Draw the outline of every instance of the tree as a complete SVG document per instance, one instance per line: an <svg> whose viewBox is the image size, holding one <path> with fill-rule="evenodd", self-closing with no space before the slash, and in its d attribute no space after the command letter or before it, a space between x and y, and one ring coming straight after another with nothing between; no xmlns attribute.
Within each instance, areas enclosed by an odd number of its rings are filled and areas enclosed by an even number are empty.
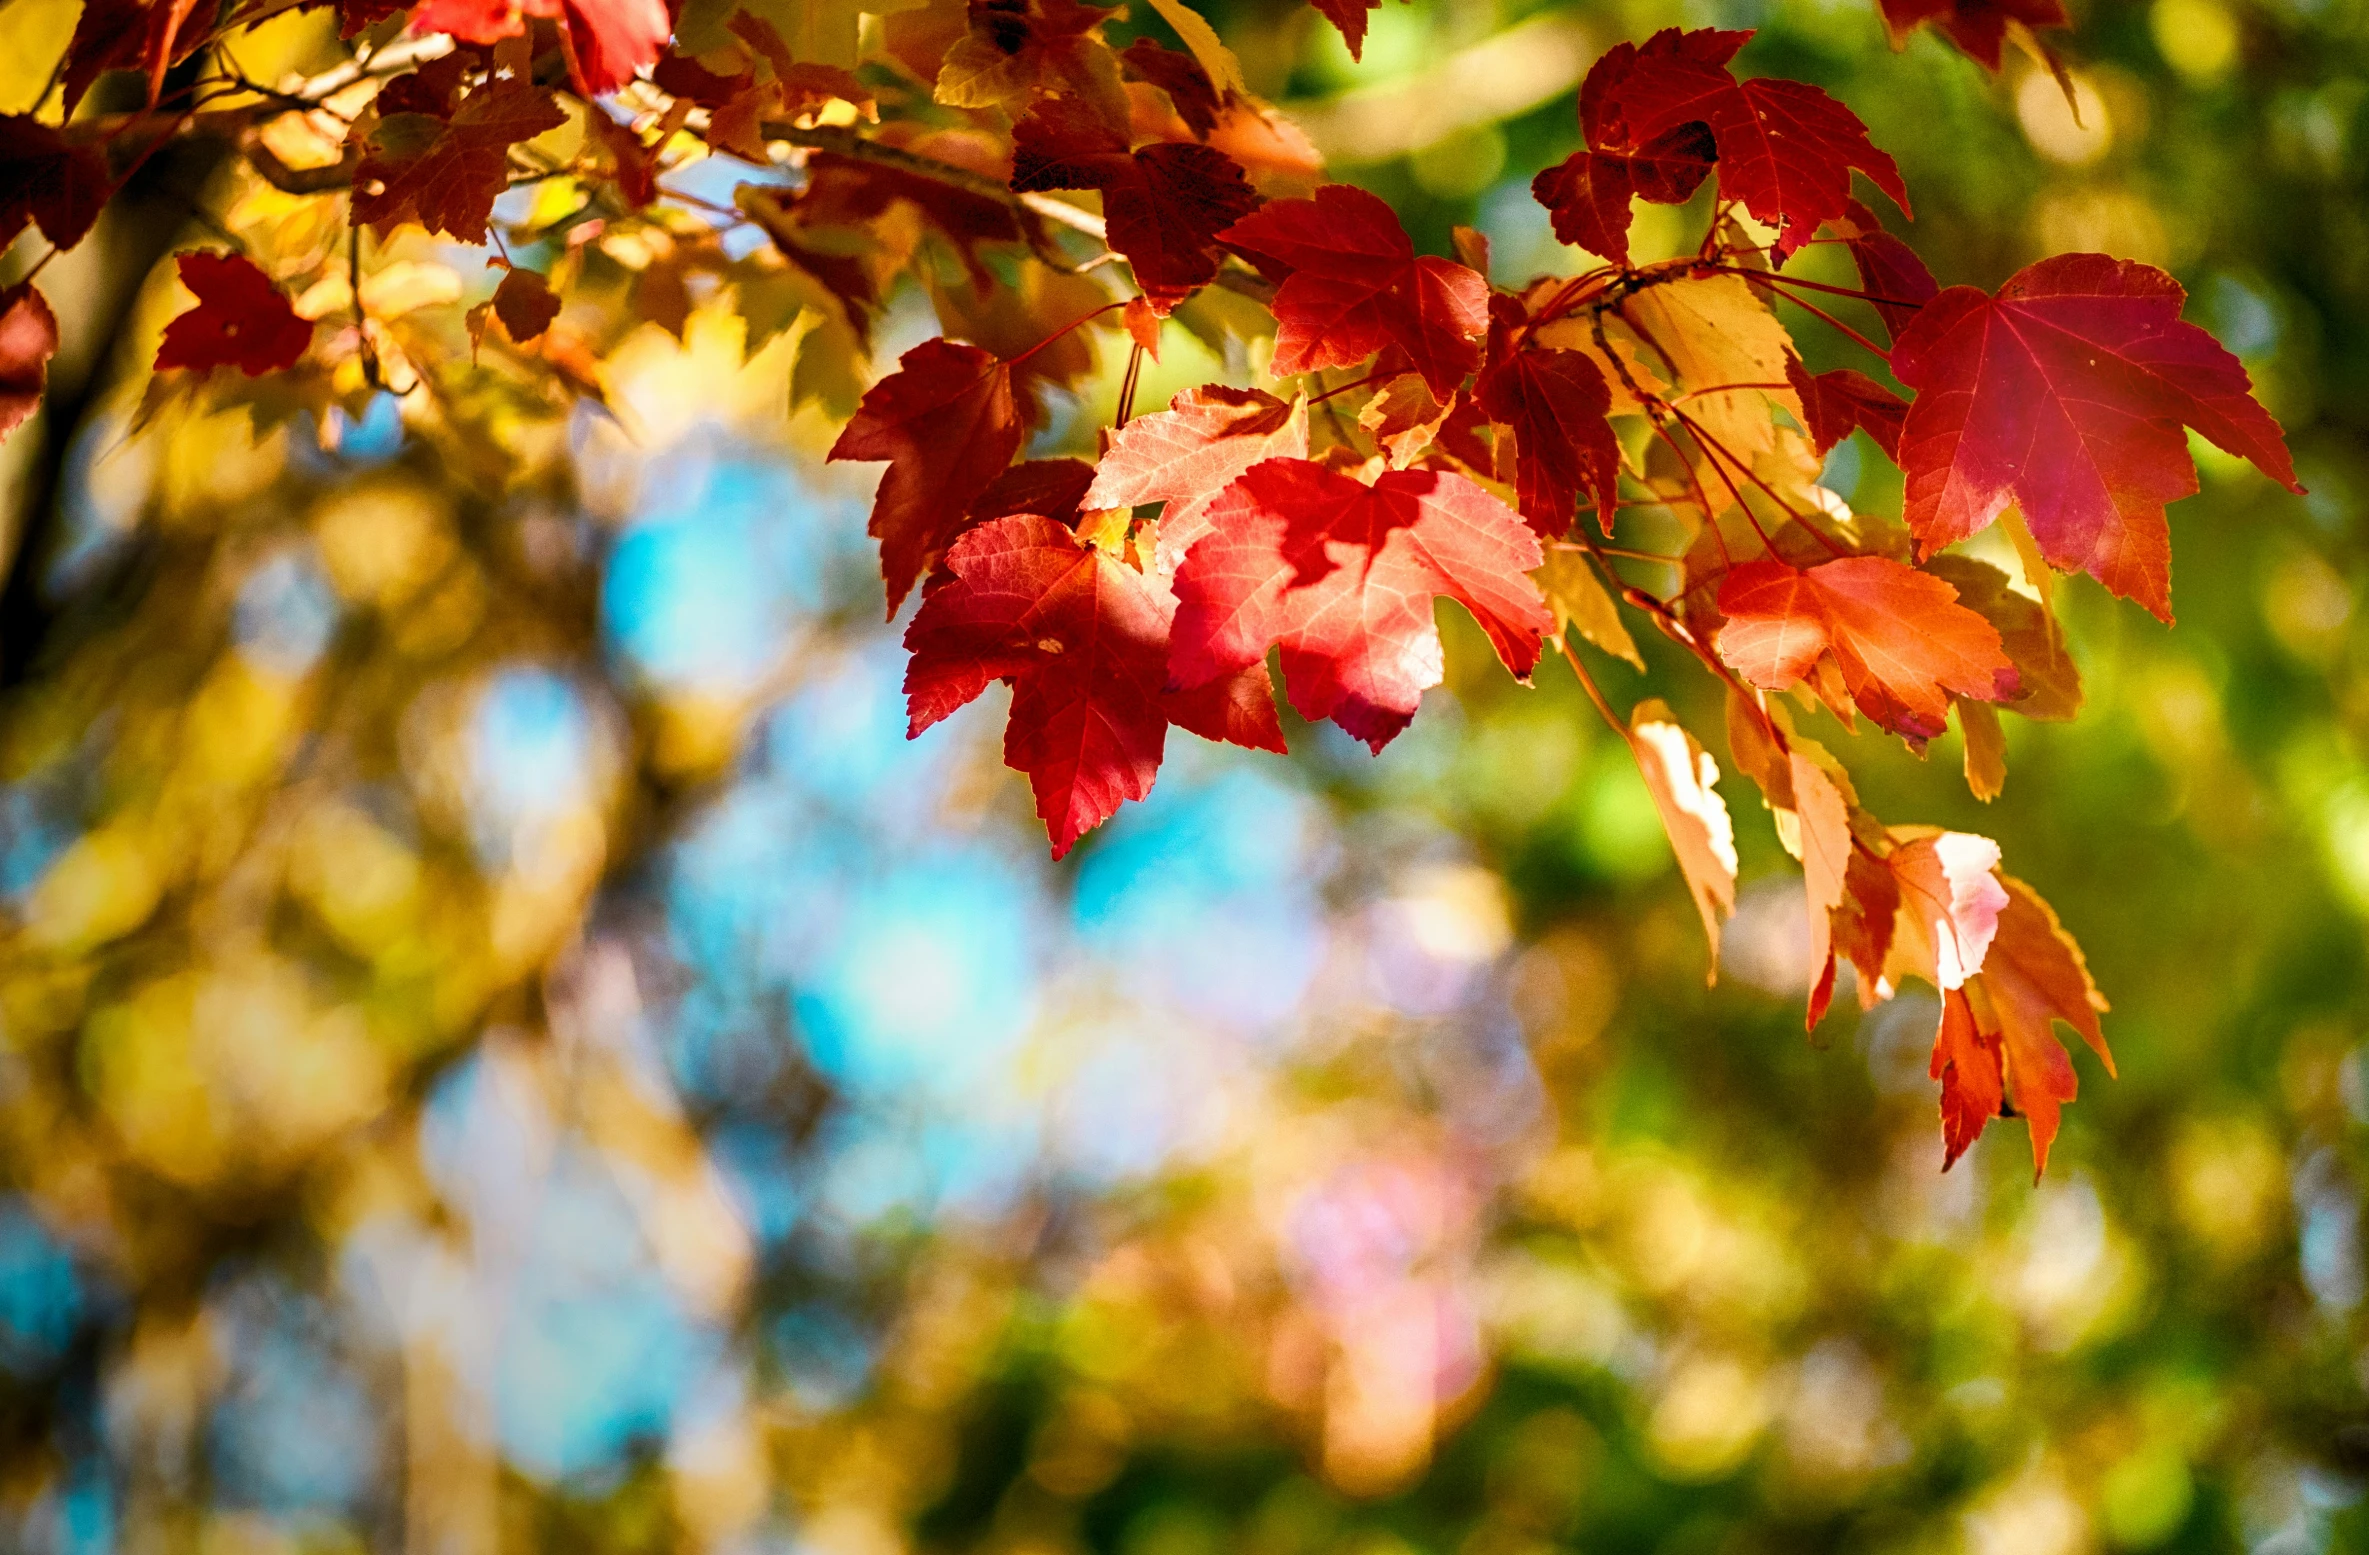
<svg viewBox="0 0 2369 1555"><path fill-rule="evenodd" d="M1921 747L1958 711L1977 794L1997 794L2004 772L1996 708L2069 717L2080 695L2051 618L1989 565L1940 552L2004 518L2034 579L2080 570L2170 621L2168 502L2198 489L2183 427L2299 491L2283 439L2233 356L2181 316L2181 289L2151 266L2069 254L1980 291L1940 288L1850 187L1856 169L1907 214L1909 191L1854 114L1816 87L1731 71L1750 33L1668 30L1605 54L1582 86L1583 148L1535 182L1560 237L1610 261L1575 278L1493 290L1477 234L1452 259L1418 254L1387 203L1317 176L1209 26L1182 4L1157 7L1190 48L1105 42L1111 12L1066 0L898 8L885 19L876 56L932 96L883 120L851 8L744 9L673 28L647 4L500 12L339 10L355 62L284 90L244 81L229 46L255 19L233 7L209 31L159 19L147 35L78 33L61 67L66 110L106 68L145 68L147 107L74 134L21 115L7 125L21 182L9 234L36 222L58 252L87 233L125 162L190 131L238 137L253 177L350 229L297 252L184 252L180 275L197 302L167 328L151 402L255 403L246 380L275 376L259 426L394 391L421 399L418 419L465 438L483 377L552 406L589 391L571 297L666 317L695 270L736 288L757 329L804 328L795 395L846 394L886 296L930 232L965 272L938 303L947 329L866 389L830 457L888 462L871 518L891 613L922 582L908 686L916 734L999 678L1016 687L1006 759L1030 775L1056 856L1155 780L1168 728L1280 750L1264 661L1279 647L1290 700L1381 751L1443 675L1432 598L1470 608L1517 678L1570 623L1599 648L1623 652L1625 605L1731 686L1730 759L1755 781L1806 872L1815 1027L1843 954L1871 1002L1915 975L1951 994L1933 1062L1953 1156L2003 1108L2028 1117L2039 1167L2076 1080L2050 1029L2067 1020L2111 1066L2079 949L1982 840L1895 830L1859 809L1844 769L1769 694L1796 691ZM1209 286L1249 299L1273 317L1272 374L1300 398L1119 416L1105 466L1084 489L1015 460L1063 368L1041 355L1078 328L1122 327L1139 355ZM1630 725L1596 697L1636 747L1713 940L1735 887L1731 821L1702 748L1658 710ZM361 256L411 226L493 248L501 284L467 313L467 362L412 318L372 316ZM1768 303L1825 292L1871 303L1893 346L1832 320L1915 393L1906 399L1856 369L1809 374ZM1909 497L1899 524L1837 511L1816 487L1820 456L1860 427L1903 466ZM773 245L726 259L702 198L660 188L690 157L746 161L732 203ZM1695 253L1629 264L1630 201L1681 204L1713 178L1718 199ZM1689 514L1696 535L1679 558L1615 548L1624 473L1638 501ZM55 327L31 278L7 294L21 378L37 384ZM616 223L664 248L629 284L584 255ZM1785 264L1816 239L1849 246L1861 289L1794 279ZM1135 291L1082 311L1064 280L1125 265ZM549 182L573 192L497 222L511 189ZM1305 408L1367 390L1356 431L1331 414L1308 431ZM1628 581L1621 559L1680 566L1666 596ZM218 58L221 75L164 93L174 60ZM1370 6L1322 6L1357 51ZM1953 37L1995 68L1999 38L1952 21ZM2003 913L2022 956L1985 968ZM1098 190L1101 216L1049 196ZM1061 233L1109 245L1073 258Z"/></svg>
<svg viewBox="0 0 2369 1555"><path fill-rule="evenodd" d="M628 329L721 305L743 322L748 350L780 340L791 406L837 424L830 459L885 466L869 516L888 614L911 607L905 692L915 736L1000 681L1012 687L1005 759L1027 775L1056 859L1154 784L1173 729L1255 750L1287 747L1269 656L1290 709L1382 752L1447 673L1435 601L1454 600L1510 675L1527 680L1553 648L1636 759L1714 949L1738 886L1731 772L1749 776L1803 873L1813 1028L1847 962L1870 1005L1918 978L1943 994L1931 1061L1951 1161L1998 1115L2024 1116L2040 1168L2076 1079L2053 1023L2065 1021L2108 1063L2100 995L2069 932L1982 836L1877 820L1810 715L1921 751L1957 721L1971 791L1992 800L2006 778L2000 713L2070 719L2082 689L2051 604L2052 575L2079 573L2170 621L2168 504L2198 489L2188 432L2300 492L2281 432L2162 270L2089 253L2049 257L1985 288L1940 285L1852 178L1908 216L1911 190L1850 109L1813 85L1750 73L1749 33L1672 29L1604 52L1580 88L1580 148L1533 184L1576 273L1500 279L1477 232L1424 254L1387 200L1337 182L1194 10L1153 0L1181 52L1072 0L903 6L867 22L846 4L466 6L338 6L342 59L264 83L237 63L274 6L88 8L37 111L5 118L9 237L33 225L52 246L0 299L10 427L32 416L58 331L41 275L167 157L219 157L136 420L191 423L228 413L347 449L395 403L406 435L469 482L462 532L522 494L564 494L556 434L608 395L599 364ZM394 510L354 522L355 577L397 636L519 608L578 646L595 631L581 570L524 555L489 561L465 588L427 562L384 561L438 528ZM562 891L536 902L441 858L445 954L486 938L479 984L436 1015L423 1047L522 1001L610 856L566 856ZM1723 698L1725 767L1656 690L1622 713L1600 687L1589 653L1642 663L1637 625L1668 641ZM92 908L40 947L61 969L180 910L165 884L125 886L91 850ZM1029 456L1093 361L1088 343L1129 353L1129 385L1092 459ZM180 536L114 584L140 618L203 613L211 545ZM1898 462L1906 492L1898 518L1852 512L1820 484L1823 458L1855 435ZM1135 375L1180 336L1258 371L1136 412ZM1989 68L2010 30L2061 24L2059 11L1882 7L1895 33L1930 18ZM224 679L133 689L251 730L295 715ZM399 761L371 699L322 710L331 757L383 772ZM15 581L5 674L84 648ZM1696 211L1699 238L1669 259L1632 256L1635 201ZM705 769L647 730L653 836ZM1803 316L1861 351L1861 368L1809 369L1784 319ZM940 332L888 362L874 345L918 292ZM91 724L128 683L96 671L60 725ZM33 580L64 548L38 528L18 545L12 579ZM1849 254L1855 287L1800 274L1813 244ZM1318 4L1356 52L1373 4ZM2021 564L2012 572L1961 547L1996 529ZM487 275L454 277L451 244L483 249ZM209 804L195 776L174 817Z"/></svg>

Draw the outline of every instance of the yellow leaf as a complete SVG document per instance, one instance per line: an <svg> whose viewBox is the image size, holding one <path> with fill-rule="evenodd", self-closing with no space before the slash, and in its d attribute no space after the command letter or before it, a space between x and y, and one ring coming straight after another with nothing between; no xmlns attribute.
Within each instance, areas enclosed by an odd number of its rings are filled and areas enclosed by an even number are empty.
<svg viewBox="0 0 2369 1555"><path fill-rule="evenodd" d="M1548 548L1544 564L1532 574L1553 613L1558 641L1575 625L1584 639L1602 651L1628 662L1641 672L1647 668L1619 613L1617 604L1596 575L1584 552L1569 546Z"/></svg>
<svg viewBox="0 0 2369 1555"><path fill-rule="evenodd" d="M2002 791L2007 772L2004 733L1995 709L1990 704L1960 700L1957 705L1964 742L1964 772L1970 793L1987 804Z"/></svg>
<svg viewBox="0 0 2369 1555"><path fill-rule="evenodd" d="M1646 288L1623 304L1623 317L1667 364L1684 396L1677 406L1704 442L1714 446L1716 457L1699 458L1697 473L1713 503L1735 500L1745 477L1779 442L1771 408L1780 407L1801 422L1802 410L1791 388L1729 388L1741 384L1785 385L1787 359L1793 348L1787 331L1747 282L1735 275L1694 276Z"/></svg>
<svg viewBox="0 0 2369 1555"><path fill-rule="evenodd" d="M1222 41L1209 23L1181 0L1150 0L1152 7L1175 31L1221 93L1247 94L1247 84L1238 58Z"/></svg>

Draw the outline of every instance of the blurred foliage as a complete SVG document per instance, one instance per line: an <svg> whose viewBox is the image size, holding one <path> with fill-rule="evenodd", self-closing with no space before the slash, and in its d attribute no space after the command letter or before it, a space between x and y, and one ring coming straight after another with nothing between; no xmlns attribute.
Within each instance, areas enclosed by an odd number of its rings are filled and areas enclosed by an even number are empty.
<svg viewBox="0 0 2369 1555"><path fill-rule="evenodd" d="M2175 510L2176 632L2074 579L2062 600L2091 695L2077 725L2015 723L2007 793L1987 810L1935 759L1865 750L1857 776L1879 811L1994 834L2088 948L2123 1075L2091 1065L2044 1184L2007 1130L1943 1176L1917 999L1798 1034L1799 899L1766 826L1739 814L1748 885L1717 988L1636 773L1559 666L1511 688L1468 637L1422 721L1380 761L1303 727L1288 767L1180 752L1153 799L1050 867L982 708L908 747L853 486L820 465L821 420L786 417L791 338L756 350L721 310L615 342L602 370L623 416L546 424L488 399L476 464L429 453L383 400L354 422L254 432L244 412L176 404L132 430L169 284L94 318L110 269L144 269L184 218L161 200L49 273L87 415L7 449L18 504L58 503L66 537L15 636L43 649L0 713L0 1545L30 1551L1254 1552L2333 1550L2369 1547L2360 1175L2369 1168L2369 612L2369 15L2358 2L2092 4L2062 37L2082 113L2026 61L1995 81L1929 36L1894 55L1867 4L1386 5L1359 68L1297 2L1212 3L1251 76L1436 249L1458 221L1490 233L1499 281L1564 267L1526 182L1576 142L1571 89L1594 49L1670 22L1763 27L1744 63L1827 85L1899 156L1918 201L1912 239L1944 280L1992 284L2042 252L2093 247L2171 267L2288 426L2312 497L2297 503L2199 444L2207 490ZM1846 445L1827 479L1862 509L1897 502L1897 475ZM8 0L10 57L51 57L66 5ZM1121 363L1109 361L1051 449L1107 419ZM1791 317L1815 368L1840 364L1839 338ZM1641 241L1677 242L1679 215L1643 208Z"/></svg>

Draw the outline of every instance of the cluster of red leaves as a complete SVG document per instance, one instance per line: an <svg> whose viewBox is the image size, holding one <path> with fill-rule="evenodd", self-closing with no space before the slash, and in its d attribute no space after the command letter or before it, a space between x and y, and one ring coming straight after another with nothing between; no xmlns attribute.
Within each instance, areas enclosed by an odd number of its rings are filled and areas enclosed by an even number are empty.
<svg viewBox="0 0 2369 1555"><path fill-rule="evenodd" d="M1853 191L1854 173L1909 212L1898 168L1848 109L1815 86L1736 73L1748 32L1670 29L1604 53L1579 91L1580 149L1533 184L1558 236L1608 262L1575 278L1493 289L1485 243L1460 233L1454 258L1421 253L1383 199L1316 178L1304 141L1246 93L1238 63L1183 0L1152 0L1190 52L1103 38L1117 11L1072 0L940 0L886 16L877 68L903 70L935 105L925 117L856 77L856 6L812 0L772 19L736 10L695 44L658 0L421 0L407 24L456 43L382 85L325 176L354 227L489 241L500 196L534 166L522 148L581 114L585 135L566 172L602 192L568 244L642 222L636 305L680 328L690 268L748 276L656 216L676 136L761 164L793 138L798 176L736 191L798 316L863 361L875 319L901 284L925 290L945 332L846 385L833 460L885 462L870 517L891 618L915 592L905 690L914 735L1006 683L1005 759L1027 776L1056 857L1154 784L1171 727L1252 749L1286 749L1270 655L1292 708L1382 752L1445 676L1438 601L1464 609L1518 680L1554 645L1635 755L1713 946L1735 900L1736 846L1716 761L1658 698L1616 716L1565 631L1645 669L1620 610L1632 608L1725 686L1730 759L1758 788L1804 873L1810 1024L1823 1017L1846 961L1868 1003L1919 977L1945 997L1933 1061L1952 1161L1996 1114L2021 1113L2042 1164L2076 1076L2052 1023L2065 1020L2105 1059L2100 998L2070 937L1983 837L1886 825L1861 808L1845 769L1792 723L1794 706L1867 721L1921 749L1958 719L1972 786L1987 800L2005 775L1997 709L2069 718L2079 685L2045 601L1947 547L2008 521L2033 573L2082 571L2169 621L2168 503L2197 489L2185 428L2297 490L2283 437L2233 356L2180 316L2183 294L2161 271L2089 254L2044 260L1998 290L1944 289ZM1134 367L1098 461L1021 459L1052 385L1075 385L1092 363L1087 328L1122 324L1138 356L1211 285L1266 304L1280 393L1211 383L1131 418ZM197 302L166 328L158 369L255 375L296 366L316 339L278 279L241 254L185 253L179 276ZM0 242L35 224L60 248L86 234L135 151L24 116L0 116ZM1807 303L1785 263L1820 233L1848 249L1887 349L1846 327L1890 375L1805 368L1769 303ZM69 101L110 68L144 71L153 109L175 64L219 35L183 0L94 0L63 64ZM560 287L503 254L499 285L467 315L471 342L524 350L574 382ZM1880 0L1896 41L1926 20L1994 70L2004 42L2063 22L2054 0ZM57 334L47 304L24 283L0 293L0 434L31 414ZM1852 516L1815 485L1819 457L1857 432L1902 468L1907 499L1897 527ZM1619 510L1631 503L1677 513L1694 536L1665 595L1616 570ZM1714 231L1685 259L1632 262L1632 202L1682 203L1716 179ZM1310 0L1359 54L1376 0ZM390 0L340 0L348 36L402 14ZM1365 388L1355 420L1309 407ZM1047 200L1052 191L1091 191L1100 215Z"/></svg>

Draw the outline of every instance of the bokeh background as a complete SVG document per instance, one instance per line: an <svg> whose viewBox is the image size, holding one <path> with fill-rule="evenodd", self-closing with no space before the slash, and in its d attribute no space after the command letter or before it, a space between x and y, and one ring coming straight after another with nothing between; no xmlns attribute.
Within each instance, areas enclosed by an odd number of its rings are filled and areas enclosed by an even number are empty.
<svg viewBox="0 0 2369 1555"><path fill-rule="evenodd" d="M1747 878L1718 986L1644 789L1559 663L1523 691L1452 629L1449 682L1383 757L1295 723L1289 762L1176 740L1157 789L1055 866L998 751L1001 692L909 744L862 523L874 469L823 465L827 416L785 413L792 340L758 349L722 307L633 331L602 368L615 415L576 414L493 475L409 434L398 410L258 436L237 412L134 421L171 285L153 263L206 230L157 194L44 275L68 330L52 409L2 454L16 532L50 537L8 585L0 730L0 1548L36 1555L574 1552L1510 1555L1546 1552L2325 1550L2369 1548L2362 1172L2369 1169L2369 12L2360 0L2162 0L2082 5L2063 47L2084 111L2021 57L1996 80L1927 35L1895 54L1869 2L1385 5L1361 66L1296 2L1202 6L1343 176L1386 193L1435 252L1460 221L1489 233L1500 283L1586 262L1553 244L1527 180L1576 144L1575 85L1596 51L1670 22L1764 28L1744 63L1827 85L1899 156L1918 204L1911 237L1943 281L1992 285L2045 252L2097 248L2171 268L2289 429L2310 497L2293 500L2200 444L2206 491L2174 510L2176 631L2074 579L2059 595L2089 692L2079 723L2012 726L2005 796L1969 799L1955 757L1846 742L1872 809L1994 835L2087 947L2122 1077L2077 1054L2083 1089L2041 1184L2012 1121L1943 1174L1922 997L1800 1031L1800 891L1750 790L1728 781ZM1036 447L1090 445L1125 361L1109 350ZM74 5L6 0L0 55L51 59ZM1828 482L1860 508L1896 511L1898 477L1864 444L1837 450ZM1139 403L1246 367L1177 341ZM1661 654L1654 679L1724 757L1710 687ZM1671 251L1696 212L1643 209L1640 247ZM909 296L881 356L937 330ZM1793 315L1814 368L1848 351ZM1645 681L1599 660L1616 702Z"/></svg>

